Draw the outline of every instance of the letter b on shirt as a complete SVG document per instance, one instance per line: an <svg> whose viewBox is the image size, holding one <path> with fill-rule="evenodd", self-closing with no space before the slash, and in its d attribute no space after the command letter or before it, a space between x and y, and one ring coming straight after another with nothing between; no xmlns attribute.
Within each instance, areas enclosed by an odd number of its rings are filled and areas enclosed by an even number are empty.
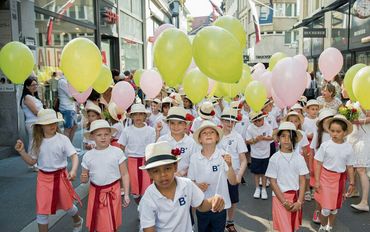
<svg viewBox="0 0 370 232"><path fill-rule="evenodd" d="M213 164L212 169L213 172L217 172L218 170L218 166L214 165Z"/></svg>
<svg viewBox="0 0 370 232"><path fill-rule="evenodd" d="M182 206L186 204L185 198L183 197L182 197L178 199L180 206Z"/></svg>

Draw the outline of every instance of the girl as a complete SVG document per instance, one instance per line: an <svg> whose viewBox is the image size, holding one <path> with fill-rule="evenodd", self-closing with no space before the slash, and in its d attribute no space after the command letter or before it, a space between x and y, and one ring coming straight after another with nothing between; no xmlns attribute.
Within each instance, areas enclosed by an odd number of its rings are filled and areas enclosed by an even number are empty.
<svg viewBox="0 0 370 232"><path fill-rule="evenodd" d="M336 97L336 91L335 86L329 83L325 83L322 88L321 94L323 95L317 98L317 100L320 104L321 108L329 108L336 111L337 113L339 106L343 103Z"/></svg>
<svg viewBox="0 0 370 232"><path fill-rule="evenodd" d="M292 232L298 230L302 222L302 206L304 198L305 184L305 175L309 173L303 157L295 152L295 147L302 137L299 131L297 131L295 125L289 122L282 122L278 129L277 136L280 146L280 151L276 152L270 159L268 167L265 175L270 178L272 191L273 191L272 209L273 221L273 228L278 231L287 232Z"/></svg>
<svg viewBox="0 0 370 232"><path fill-rule="evenodd" d="M304 130L306 134L309 141L312 141L314 132L318 130L317 129L316 123L318 118L319 108L319 102L316 100L309 100L305 108L306 115L302 126L303 132Z"/></svg>
<svg viewBox="0 0 370 232"><path fill-rule="evenodd" d="M81 164L82 168L81 179L81 183L87 183L90 178L90 184L87 210L86 225L90 231L117 231L122 222L122 209L120 185L121 180L125 192L129 193L129 178L126 163L126 158L123 153L119 148L110 145L112 134L116 132L115 128L109 126L108 122L104 120L97 120L92 123L89 131L85 132L84 136L95 141L95 148L87 152L84 156ZM124 194L124 199L123 206L127 207L130 200L128 194Z"/></svg>
<svg viewBox="0 0 370 232"><path fill-rule="evenodd" d="M193 122L191 129L192 132L196 131L205 120L207 120L211 121L217 125L220 125L220 120L217 118L215 109L214 105L210 102L208 101L206 101L202 103L198 109L198 115Z"/></svg>
<svg viewBox="0 0 370 232"><path fill-rule="evenodd" d="M71 183L75 179L78 166L78 157L75 150L68 137L59 133L57 122L64 122L61 114L49 109L43 109L38 112L37 120L33 126L33 140L31 150L27 153L21 140L18 140L15 146L16 151L20 154L23 160L29 165L33 165L37 163L39 170L37 178L36 195L36 207L38 228L40 232L48 232L48 215L55 214L58 209L66 210L68 215L72 217L74 225L73 232L78 232L82 230L83 219L79 216L77 207L72 202L77 199L81 205L80 199L75 192ZM72 164L71 170L67 173L67 157L70 157Z"/></svg>
<svg viewBox="0 0 370 232"><path fill-rule="evenodd" d="M148 119L148 125L152 127L155 127L155 123L157 122L158 118L160 118L162 115L162 113L160 113L161 101L160 99L156 98L155 99L151 101L150 106L151 110L151 114Z"/></svg>
<svg viewBox="0 0 370 232"><path fill-rule="evenodd" d="M321 207L321 212L320 219L321 225L319 231L331 231L334 224L335 216L337 214L337 210L341 208L343 199L343 194L345 189L346 175L346 171L350 180L347 195L352 193L354 182L353 157L354 152L351 144L345 141L346 136L352 133L352 125L343 115L337 115L325 122L324 127L330 134L331 140L323 143L315 155L315 160L317 160L317 169L315 169L315 198Z"/></svg>
<svg viewBox="0 0 370 232"><path fill-rule="evenodd" d="M194 107L192 102L185 94L183 99L184 107L187 112L188 113L194 116L195 118L197 115L197 114L195 110L194 111Z"/></svg>
<svg viewBox="0 0 370 232"><path fill-rule="evenodd" d="M244 174L245 170L247 166L247 162L245 154L248 150L244 141L242 137L234 128L236 123L238 122L237 118L237 110L225 108L221 116L222 129L224 135L219 144L218 143L218 148L224 150L231 155L232 159L232 167L236 175L237 185L231 185L228 181L228 188L231 202L232 206L227 211L227 222L226 227L227 231L233 232L236 231L234 224L234 216L237 204L239 201L239 193L238 186Z"/></svg>
<svg viewBox="0 0 370 232"><path fill-rule="evenodd" d="M169 133L170 131L167 124L163 123L168 114L169 110L173 103L173 99L169 97L165 97L162 101L161 109L162 113L161 117L158 117L155 123L156 140L161 136L162 136Z"/></svg>
<svg viewBox="0 0 370 232"><path fill-rule="evenodd" d="M101 112L102 114L100 107L95 104L91 103L87 104L85 109L87 121L86 128L86 130L89 130L90 128L91 123L96 120L101 119ZM94 148L95 147L95 143L93 140L87 139L85 136L83 140L84 148L86 150L90 150Z"/></svg>
<svg viewBox="0 0 370 232"><path fill-rule="evenodd" d="M230 198L228 190L227 181L232 185L237 184L235 172L232 167L232 157L223 150L218 149L216 145L222 138L224 132L212 122L208 121L204 121L201 126L197 129L193 135L195 141L202 146L201 151L195 153L191 156L188 174L189 179L194 181L204 193L206 198L212 197L217 194L223 197L225 204L224 210L217 212L207 211L209 212L201 212L197 210L196 213L198 221L198 232L223 232L225 228L226 218L226 209L230 208L231 206Z"/></svg>
<svg viewBox="0 0 370 232"><path fill-rule="evenodd" d="M128 158L128 168L130 179L130 186L131 192L134 196L136 203L138 204L147 187L151 184L150 179L147 173L138 168L144 164L144 157L145 147L149 144L155 142L156 137L154 129L151 127L146 125L145 121L150 114L145 108L144 104L136 104L132 105L130 113L126 115L131 118L134 124L125 128L118 142L122 147L122 149L126 154Z"/></svg>

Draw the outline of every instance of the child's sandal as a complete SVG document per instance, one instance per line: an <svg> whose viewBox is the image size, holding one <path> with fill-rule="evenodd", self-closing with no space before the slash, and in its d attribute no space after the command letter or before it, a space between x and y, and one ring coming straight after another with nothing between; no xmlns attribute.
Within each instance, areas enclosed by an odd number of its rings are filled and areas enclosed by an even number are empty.
<svg viewBox="0 0 370 232"><path fill-rule="evenodd" d="M236 228L235 228L234 224L227 224L226 226L226 230L229 232L237 232Z"/></svg>

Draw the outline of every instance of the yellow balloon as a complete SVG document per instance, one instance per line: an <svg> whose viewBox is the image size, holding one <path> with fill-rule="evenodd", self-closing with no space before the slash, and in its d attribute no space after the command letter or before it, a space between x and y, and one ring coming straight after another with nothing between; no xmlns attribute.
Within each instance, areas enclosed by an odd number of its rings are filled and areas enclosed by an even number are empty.
<svg viewBox="0 0 370 232"><path fill-rule="evenodd" d="M15 84L22 84L28 77L32 72L35 64L33 55L31 51L27 46L22 43L17 41L12 42L8 43L1 49L0 54L0 67L5 76Z"/></svg>
<svg viewBox="0 0 370 232"><path fill-rule="evenodd" d="M241 78L238 83L237 88L238 88L240 93L243 93L245 90L248 84L252 81L253 81L253 79L250 72L250 69L243 69L242 77Z"/></svg>
<svg viewBox="0 0 370 232"><path fill-rule="evenodd" d="M225 15L227 16L222 16L217 19L213 24L215 26L217 26L225 29L231 33L239 42L242 50L243 49L246 47L246 33L243 26L239 20L231 16Z"/></svg>
<svg viewBox="0 0 370 232"><path fill-rule="evenodd" d="M275 52L277 53L274 53L271 57L269 61L269 66L270 70L268 71L272 71L275 66L277 63L277 62L286 57L288 56L284 53L280 52Z"/></svg>
<svg viewBox="0 0 370 232"><path fill-rule="evenodd" d="M361 105L365 110L370 110L370 91L369 93L370 87L370 66L366 66L358 71L355 76L353 80L353 92L355 96Z"/></svg>
<svg viewBox="0 0 370 232"><path fill-rule="evenodd" d="M62 52L61 57L61 68L64 74L68 81L77 91L82 92L86 91L95 81L99 76L102 64L102 59L101 54L99 49L91 40L84 38L76 38L67 43Z"/></svg>
<svg viewBox="0 0 370 232"><path fill-rule="evenodd" d="M142 75L144 71L143 69L140 69L136 70L133 76L133 79L136 86L140 87L140 80Z"/></svg>
<svg viewBox="0 0 370 232"><path fill-rule="evenodd" d="M186 74L183 79L183 85L184 91L187 97L195 104L201 102L206 95L208 90L208 85L209 85L208 81L208 77L204 74L197 68L195 68L186 73Z"/></svg>
<svg viewBox="0 0 370 232"><path fill-rule="evenodd" d="M101 68L99 76L93 84L93 89L97 91L99 93L104 93L109 87L109 86L113 84L112 74L110 70L107 66L103 64Z"/></svg>
<svg viewBox="0 0 370 232"><path fill-rule="evenodd" d="M192 49L190 41L186 34L180 30L175 28L169 28L162 32L155 42L154 47L154 62L167 86L174 87L182 83L182 80L191 62L192 58Z"/></svg>
<svg viewBox="0 0 370 232"><path fill-rule="evenodd" d="M193 53L194 61L202 72L209 77L217 81L228 83L237 83L241 77L242 73L243 65L242 52L239 41L229 32L222 28L214 26L208 26L200 30L196 35L193 41Z"/></svg>
<svg viewBox="0 0 370 232"><path fill-rule="evenodd" d="M237 86L239 86L238 83L231 84L229 83L220 83L221 85L221 87L225 97L228 97L233 98L239 94L240 92L239 93L240 88Z"/></svg>
<svg viewBox="0 0 370 232"><path fill-rule="evenodd" d="M346 73L343 82L344 86L349 97L352 102L356 102L357 100L353 92L353 88L352 83L353 85L353 80L357 72L361 69L365 67L367 65L359 63L361 64L356 64L351 67Z"/></svg>
<svg viewBox="0 0 370 232"><path fill-rule="evenodd" d="M245 97L246 101L253 111L258 112L261 110L267 99L267 94L266 89L262 83L258 81L254 80L255 81L250 82L246 88L245 91Z"/></svg>

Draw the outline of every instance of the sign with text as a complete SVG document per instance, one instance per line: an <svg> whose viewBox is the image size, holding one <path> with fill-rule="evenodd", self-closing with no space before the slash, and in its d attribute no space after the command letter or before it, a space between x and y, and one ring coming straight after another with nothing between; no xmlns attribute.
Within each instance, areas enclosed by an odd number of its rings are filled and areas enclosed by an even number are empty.
<svg viewBox="0 0 370 232"><path fill-rule="evenodd" d="M303 33L303 37L306 38L325 38L326 36L326 29L324 28L304 28Z"/></svg>

